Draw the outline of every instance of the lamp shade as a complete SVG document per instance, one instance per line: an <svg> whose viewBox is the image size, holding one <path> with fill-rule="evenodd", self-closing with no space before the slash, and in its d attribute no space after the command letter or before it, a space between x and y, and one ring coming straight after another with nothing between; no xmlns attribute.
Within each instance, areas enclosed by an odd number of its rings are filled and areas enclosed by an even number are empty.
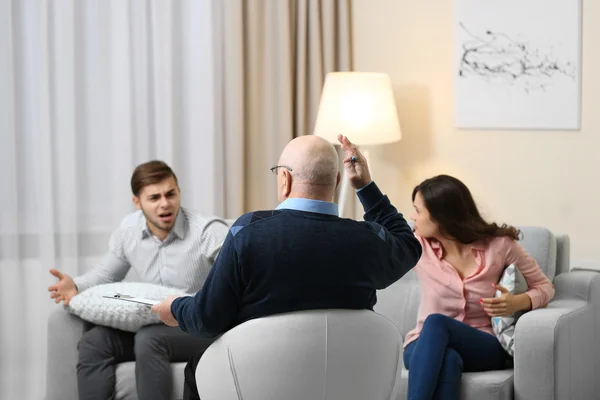
<svg viewBox="0 0 600 400"><path fill-rule="evenodd" d="M337 135L342 134L346 136L354 143L358 145L374 145L395 142L401 139L401 132L390 77L384 73L346 72L332 72L326 76L314 130L314 134L323 137L333 143L337 143Z"/></svg>

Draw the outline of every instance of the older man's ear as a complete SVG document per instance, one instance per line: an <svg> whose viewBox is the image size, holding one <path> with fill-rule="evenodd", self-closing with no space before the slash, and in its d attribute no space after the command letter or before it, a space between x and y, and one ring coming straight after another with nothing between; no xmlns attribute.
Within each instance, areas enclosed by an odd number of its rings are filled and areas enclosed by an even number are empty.
<svg viewBox="0 0 600 400"><path fill-rule="evenodd" d="M291 192L292 186L292 177L291 173L287 170L283 169L282 173L281 184L279 189L280 191L280 195L282 200L286 200L289 196Z"/></svg>

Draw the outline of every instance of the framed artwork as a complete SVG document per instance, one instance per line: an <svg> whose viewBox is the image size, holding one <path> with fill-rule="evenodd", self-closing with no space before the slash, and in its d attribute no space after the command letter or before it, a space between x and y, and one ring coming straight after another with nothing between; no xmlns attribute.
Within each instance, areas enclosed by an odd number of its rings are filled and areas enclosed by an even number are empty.
<svg viewBox="0 0 600 400"><path fill-rule="evenodd" d="M581 0L455 0L454 73L455 125L460 128L506 129L580 130L581 76Z"/></svg>

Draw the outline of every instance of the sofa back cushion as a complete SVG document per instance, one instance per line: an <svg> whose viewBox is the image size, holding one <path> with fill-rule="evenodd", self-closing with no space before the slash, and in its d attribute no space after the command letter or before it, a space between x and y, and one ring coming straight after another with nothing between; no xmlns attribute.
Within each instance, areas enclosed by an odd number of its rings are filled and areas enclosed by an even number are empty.
<svg viewBox="0 0 600 400"><path fill-rule="evenodd" d="M391 320L399 329L403 339L410 330L416 327L418 309L420 301L420 292L419 285L415 271L409 271L403 278L386 288L377 292L377 296L378 300L374 308L375 311Z"/></svg>
<svg viewBox="0 0 600 400"><path fill-rule="evenodd" d="M551 281L554 279L556 271L557 249L557 241L555 236L552 232L545 228L539 227L524 226L519 228L522 234L521 244L525 249L537 262L544 273Z"/></svg>

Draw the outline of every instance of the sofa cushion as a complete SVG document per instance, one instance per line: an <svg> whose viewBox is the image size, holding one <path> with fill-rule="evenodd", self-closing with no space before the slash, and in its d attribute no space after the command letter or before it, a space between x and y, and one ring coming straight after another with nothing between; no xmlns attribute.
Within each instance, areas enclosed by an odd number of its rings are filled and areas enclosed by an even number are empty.
<svg viewBox="0 0 600 400"><path fill-rule="evenodd" d="M461 392L460 400L470 400L474 399L481 400L512 400L514 397L514 372L511 368L507 370L502 370L485 372L471 373L465 373L462 375ZM409 371L403 369L401 377L402 381L401 392L396 400L407 399L407 392Z"/></svg>
<svg viewBox="0 0 600 400"><path fill-rule="evenodd" d="M93 324L106 326L130 332L137 332L141 327L152 324L160 323L158 316L152 313L147 305L103 297L104 296L111 296L119 293L152 300L160 300L172 294L177 295L186 295L180 289L169 288L153 284L136 282L117 282L94 286L85 290L72 298L67 308L68 311Z"/></svg>
<svg viewBox="0 0 600 400"><path fill-rule="evenodd" d="M374 311L390 319L399 329L403 340L410 330L414 329L417 323L417 317L420 300L420 289L418 279L414 270L411 270L403 277L385 289L377 291L377 302L374 307Z"/></svg>

